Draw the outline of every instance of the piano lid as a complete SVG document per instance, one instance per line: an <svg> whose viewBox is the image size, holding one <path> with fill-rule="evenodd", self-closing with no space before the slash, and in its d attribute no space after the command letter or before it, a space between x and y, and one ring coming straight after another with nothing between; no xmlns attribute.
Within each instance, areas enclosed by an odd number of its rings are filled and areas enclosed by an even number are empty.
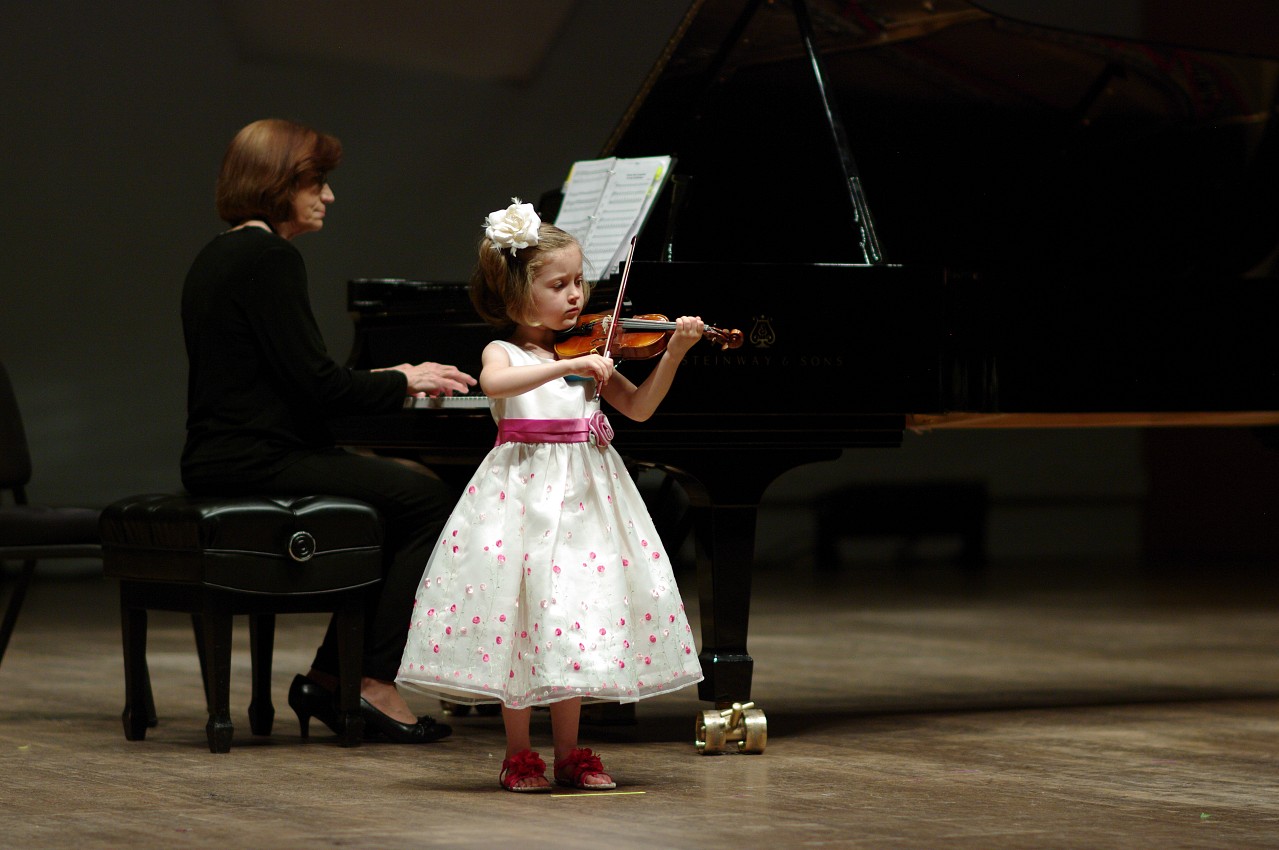
<svg viewBox="0 0 1279 850"><path fill-rule="evenodd" d="M1037 0L974 0L974 5L1003 18L1036 26L1163 46L1237 54L1262 58L1279 58L1279 11L1271 0L1076 0L1054 3Z"/></svg>
<svg viewBox="0 0 1279 850"><path fill-rule="evenodd" d="M1066 267L1165 276L1172 281L1212 274L1258 273L1279 244L1279 141L1274 125L1279 56L1279 4L1256 2L1068 2L852 0L703 0L693 3L603 149L603 155L636 156L668 152L678 158L673 195L657 208L639 247L641 259L864 263L839 157L796 14L807 8L829 99L842 123L883 253L891 262L1038 273ZM1100 8L1110 11L1107 29L1097 22Z"/></svg>

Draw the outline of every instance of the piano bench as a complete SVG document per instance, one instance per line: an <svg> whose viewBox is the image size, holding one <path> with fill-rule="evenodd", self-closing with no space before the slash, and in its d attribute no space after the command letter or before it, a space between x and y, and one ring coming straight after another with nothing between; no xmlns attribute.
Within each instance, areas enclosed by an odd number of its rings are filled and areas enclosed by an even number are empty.
<svg viewBox="0 0 1279 850"><path fill-rule="evenodd" d="M984 482L959 480L910 483L881 483L852 485L821 495L817 503L815 556L818 570L832 571L840 565L839 543L843 540L855 537L904 537L906 542L900 560L909 562L909 546L925 536L958 536L963 543L955 561L969 574L978 574L986 564L986 534L990 495Z"/></svg>
<svg viewBox="0 0 1279 850"><path fill-rule="evenodd" d="M336 617L339 657L339 716L346 719L341 745L358 746L362 736L359 695L367 589L381 581L383 528L377 510L362 501L329 496L272 496L212 497L154 494L125 498L106 507L100 521L105 576L119 580L125 681L124 729L127 740L142 740L156 719L146 655L148 609L191 613L209 717L206 731L211 752L229 752L233 731L229 710L232 616L241 613L249 616L252 671L252 698L247 712L254 735L270 735L274 714L269 688L276 613L333 612Z"/></svg>

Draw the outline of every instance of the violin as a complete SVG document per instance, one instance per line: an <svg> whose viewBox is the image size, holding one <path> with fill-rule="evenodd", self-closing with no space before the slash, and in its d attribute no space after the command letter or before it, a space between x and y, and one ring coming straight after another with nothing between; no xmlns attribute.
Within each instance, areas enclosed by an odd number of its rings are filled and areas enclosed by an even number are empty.
<svg viewBox="0 0 1279 850"><path fill-rule="evenodd" d="M621 332L614 332L609 344L609 332L614 320L611 313L581 315L575 326L564 333L554 346L555 353L563 360L594 353L604 354L606 344L609 350L608 356L616 360L647 359L663 354L677 324L661 314L646 314L618 319L616 323ZM706 325L702 335L725 350L739 348L744 341L741 330L726 330Z"/></svg>

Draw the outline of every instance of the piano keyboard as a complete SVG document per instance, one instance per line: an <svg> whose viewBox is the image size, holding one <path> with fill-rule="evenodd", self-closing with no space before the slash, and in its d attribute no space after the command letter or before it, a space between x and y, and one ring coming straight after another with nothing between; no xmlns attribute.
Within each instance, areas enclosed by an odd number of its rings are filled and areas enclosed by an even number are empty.
<svg viewBox="0 0 1279 850"><path fill-rule="evenodd" d="M405 399L404 409L441 409L454 410L487 408L489 401L486 395L473 393L466 395L443 396L433 397L409 397Z"/></svg>

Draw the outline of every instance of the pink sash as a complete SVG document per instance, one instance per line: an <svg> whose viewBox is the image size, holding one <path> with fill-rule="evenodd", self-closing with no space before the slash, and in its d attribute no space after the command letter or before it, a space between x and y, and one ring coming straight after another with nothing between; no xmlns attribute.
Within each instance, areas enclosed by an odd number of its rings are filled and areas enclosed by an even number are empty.
<svg viewBox="0 0 1279 850"><path fill-rule="evenodd" d="M598 411L589 418L559 419L503 419L499 424L495 446L510 442L527 443L559 443L592 442L601 448L606 448L614 435L603 413Z"/></svg>

